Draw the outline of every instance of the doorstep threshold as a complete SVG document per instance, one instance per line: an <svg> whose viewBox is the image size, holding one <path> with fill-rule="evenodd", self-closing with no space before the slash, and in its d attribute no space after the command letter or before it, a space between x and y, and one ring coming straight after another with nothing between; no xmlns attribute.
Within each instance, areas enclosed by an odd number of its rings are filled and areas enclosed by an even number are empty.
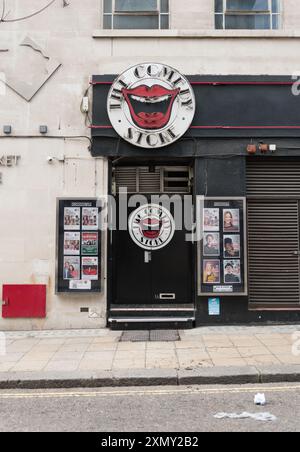
<svg viewBox="0 0 300 452"><path fill-rule="evenodd" d="M121 312L137 311L135 312L141 311L145 311L149 312L153 311L157 312L158 311L184 311L195 312L195 305L192 303L162 303L150 304L141 303L137 304L137 303L128 304L122 303L124 304L113 303L110 307L111 312L123 311Z"/></svg>
<svg viewBox="0 0 300 452"><path fill-rule="evenodd" d="M174 307L175 308L168 307L164 307L148 308L144 307L138 308L132 307L134 308L123 307L125 308L111 308L110 311L113 312L163 312L161 311L168 312L168 311L175 312L180 312L184 311L189 312L194 312L196 308L192 308L188 307L186 308L182 308Z"/></svg>
<svg viewBox="0 0 300 452"><path fill-rule="evenodd" d="M175 323L182 322L186 322L195 321L195 316L191 317L171 317L173 318L167 317L145 317L143 318L139 317L133 318L135 317L125 318L115 317L111 317L108 319L109 323L114 323L112 322L121 323L153 323L160 322L158 323L167 322L171 322Z"/></svg>

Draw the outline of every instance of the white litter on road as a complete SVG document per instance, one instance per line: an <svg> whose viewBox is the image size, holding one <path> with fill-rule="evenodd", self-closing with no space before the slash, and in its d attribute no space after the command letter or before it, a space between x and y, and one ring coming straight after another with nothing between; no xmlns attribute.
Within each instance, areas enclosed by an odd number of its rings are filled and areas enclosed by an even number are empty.
<svg viewBox="0 0 300 452"><path fill-rule="evenodd" d="M260 406L265 406L266 404L266 399L265 394L258 393L255 397L254 400L254 404Z"/></svg>
<svg viewBox="0 0 300 452"><path fill-rule="evenodd" d="M273 422L277 421L277 418L273 415L267 412L263 413L252 413L244 412L240 414L234 413L219 413L214 416L214 418L219 419L252 419L257 421L266 422Z"/></svg>

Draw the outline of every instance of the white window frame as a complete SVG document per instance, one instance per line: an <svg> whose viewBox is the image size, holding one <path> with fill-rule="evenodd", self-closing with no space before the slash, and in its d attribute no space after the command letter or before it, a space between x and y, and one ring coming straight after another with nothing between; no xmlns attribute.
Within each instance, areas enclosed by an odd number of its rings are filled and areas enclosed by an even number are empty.
<svg viewBox="0 0 300 452"><path fill-rule="evenodd" d="M236 10L228 10L227 7L227 0L222 0L223 2L223 11L218 13L215 9L215 17L220 16L222 16L223 22L223 30L229 29L227 28L226 27L226 15L234 15L238 16L253 15L264 15L269 14L270 16L270 26L269 30L280 29L281 27L281 1L279 0L279 4L278 11L277 13L273 13L272 10L272 0L268 0L268 4L269 6L268 10L264 11L263 10L259 11ZM278 18L278 28L273 28L273 16L277 16Z"/></svg>
<svg viewBox="0 0 300 452"><path fill-rule="evenodd" d="M120 30L119 28L115 28L114 24L114 20L115 16L131 16L136 15L137 17L140 16L152 16L150 15L158 16L159 22L158 30L161 30L161 22L162 16L168 16L169 18L169 29L170 27L170 5L171 1L169 0L169 12L167 13L162 13L161 11L160 4L160 0L156 0L157 2L157 9L156 11L126 12L116 12L116 8L115 6L116 0L111 0L112 4L112 13L105 13L104 10L104 0L102 1L103 9L103 20L105 16L111 16L112 20L112 25L111 30ZM101 28L104 28L104 24L103 22L103 27Z"/></svg>

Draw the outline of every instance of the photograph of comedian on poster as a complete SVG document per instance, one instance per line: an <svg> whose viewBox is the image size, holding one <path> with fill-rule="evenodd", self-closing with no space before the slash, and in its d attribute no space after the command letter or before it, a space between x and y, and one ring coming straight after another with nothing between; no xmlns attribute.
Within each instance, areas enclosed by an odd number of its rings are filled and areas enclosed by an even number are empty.
<svg viewBox="0 0 300 452"><path fill-rule="evenodd" d="M230 284L240 284L241 282L241 267L240 260L224 260L224 282Z"/></svg>
<svg viewBox="0 0 300 452"><path fill-rule="evenodd" d="M64 262L63 279L66 280L76 280L80 279L80 257L76 257L68 256L69 257L64 257Z"/></svg>
<svg viewBox="0 0 300 452"><path fill-rule="evenodd" d="M98 280L98 273L99 275L98 268L98 257L83 257L82 260L82 279L85 280Z"/></svg>
<svg viewBox="0 0 300 452"><path fill-rule="evenodd" d="M98 233L82 233L82 255L97 255L98 253Z"/></svg>
<svg viewBox="0 0 300 452"><path fill-rule="evenodd" d="M203 283L206 284L219 284L220 282L220 261L218 260L204 260L203 265Z"/></svg>
<svg viewBox="0 0 300 452"><path fill-rule="evenodd" d="M64 211L64 229L67 230L80 230L80 208L65 208Z"/></svg>
<svg viewBox="0 0 300 452"><path fill-rule="evenodd" d="M209 256L219 256L220 254L220 237L219 233L205 233L204 236L203 245L204 243L203 250L203 255L208 257Z"/></svg>
<svg viewBox="0 0 300 452"><path fill-rule="evenodd" d="M203 230L206 232L210 232L219 231L220 227L219 209L209 208L205 208L204 211L204 219L203 217L204 226Z"/></svg>
<svg viewBox="0 0 300 452"><path fill-rule="evenodd" d="M82 229L85 230L98 230L98 208L83 208L82 211Z"/></svg>
<svg viewBox="0 0 300 452"><path fill-rule="evenodd" d="M79 255L80 253L80 232L65 232L64 235L64 255Z"/></svg>
<svg viewBox="0 0 300 452"><path fill-rule="evenodd" d="M224 257L229 259L234 258L240 258L241 245L240 242L240 236L238 235L224 235Z"/></svg>
<svg viewBox="0 0 300 452"><path fill-rule="evenodd" d="M223 231L226 232L239 232L240 230L240 218L239 209L229 209L223 211Z"/></svg>

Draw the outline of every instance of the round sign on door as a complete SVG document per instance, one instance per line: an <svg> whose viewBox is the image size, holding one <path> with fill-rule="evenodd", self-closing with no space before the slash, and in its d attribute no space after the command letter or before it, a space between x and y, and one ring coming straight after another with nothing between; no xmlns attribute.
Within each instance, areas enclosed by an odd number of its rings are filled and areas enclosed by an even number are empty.
<svg viewBox="0 0 300 452"><path fill-rule="evenodd" d="M175 222L173 217L169 210L159 205L153 204L149 204L140 207L131 214L129 218L129 232L134 242L142 248L149 251L153 251L161 249L169 244L173 237L175 232Z"/></svg>
<svg viewBox="0 0 300 452"><path fill-rule="evenodd" d="M113 127L122 138L134 145L145 149L166 147L176 141L186 133L192 122L195 114L196 106L194 91L188 79L170 66L156 63L147 63L132 67L119 76L114 82L109 92L107 105L110 121Z"/></svg>

